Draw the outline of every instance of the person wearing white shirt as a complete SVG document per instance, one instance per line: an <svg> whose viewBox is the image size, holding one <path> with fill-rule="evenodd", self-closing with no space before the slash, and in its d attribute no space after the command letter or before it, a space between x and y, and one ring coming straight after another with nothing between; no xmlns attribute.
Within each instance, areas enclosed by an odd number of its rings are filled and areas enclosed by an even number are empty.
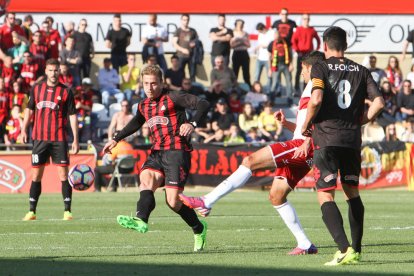
<svg viewBox="0 0 414 276"><path fill-rule="evenodd" d="M271 29L267 30L264 24L262 23L258 23L255 29L259 32L258 37L258 45L256 46L257 58L255 72L255 81L260 81L261 75L263 68L265 68L265 74L267 74L269 67L268 69L269 53L267 49L267 48L270 42L273 41L273 30ZM266 87L270 88L271 82L270 84L271 78L267 77Z"/></svg>
<svg viewBox="0 0 414 276"><path fill-rule="evenodd" d="M163 42L168 42L169 38L166 29L161 25L157 23L157 14L150 14L149 17L148 24L143 27L142 32L142 42L144 45L144 49L148 50L148 55L156 54L153 51L156 50L157 57L157 61L158 65L162 68L165 73L168 68L164 55Z"/></svg>
<svg viewBox="0 0 414 276"><path fill-rule="evenodd" d="M99 87L102 97L102 102L107 108L109 105L109 100L110 96L114 96L119 104L124 98L124 94L118 89L118 85L120 80L117 71L111 67L111 59L105 57L104 62L104 68L99 69L98 77Z"/></svg>

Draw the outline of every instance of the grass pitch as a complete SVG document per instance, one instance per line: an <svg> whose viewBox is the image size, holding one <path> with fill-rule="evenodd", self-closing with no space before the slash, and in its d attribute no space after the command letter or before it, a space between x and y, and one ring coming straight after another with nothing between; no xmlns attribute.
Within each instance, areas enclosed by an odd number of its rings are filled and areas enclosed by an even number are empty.
<svg viewBox="0 0 414 276"><path fill-rule="evenodd" d="M201 275L276 275L280 274L297 275L344 275L348 274L367 275L414 274L414 194L404 191L363 191L362 196L366 210L365 230L363 244L363 262L357 265L336 267L324 267L322 263L331 260L336 248L322 221L315 193L299 192L290 194L290 201L295 207L308 236L319 247L319 255L287 256L287 252L296 246L294 239L276 212L267 201L267 192L257 191L243 191L230 194L215 205L211 215L206 219L208 226L207 247L203 253L193 253L193 234L184 222L165 205L163 192L156 192L157 206L150 218L149 232L144 234L121 228L115 221L118 214L134 214L138 193L75 193L73 202L74 221L62 221L63 203L60 194L42 194L38 207L38 221L24 222L20 220L28 210L28 195L14 194L0 194L0 275ZM342 195L338 192L337 201L344 217L345 225L348 230L347 208ZM187 194L201 194L190 190Z"/></svg>

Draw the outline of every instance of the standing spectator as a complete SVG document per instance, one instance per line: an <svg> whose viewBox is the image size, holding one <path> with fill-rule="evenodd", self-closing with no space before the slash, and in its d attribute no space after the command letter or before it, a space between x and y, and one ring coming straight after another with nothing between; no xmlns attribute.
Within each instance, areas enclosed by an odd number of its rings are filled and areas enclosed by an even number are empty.
<svg viewBox="0 0 414 276"><path fill-rule="evenodd" d="M111 68L111 59L105 57L104 62L104 68L99 69L98 76L99 87L102 97L102 102L108 109L109 105L109 96L115 96L119 104L124 98L124 94L118 89L119 81L119 76L117 72L114 68Z"/></svg>
<svg viewBox="0 0 414 276"><path fill-rule="evenodd" d="M108 128L108 140L112 140L113 137L115 133L121 130L132 120L133 116L132 112L131 111L131 106L130 106L128 101L124 99L121 103L121 111L115 113L111 120L110 124Z"/></svg>
<svg viewBox="0 0 414 276"><path fill-rule="evenodd" d="M277 95L275 96L281 95L281 74L283 74L285 78L286 84L286 95L289 100L292 101L292 87L291 72L293 71L293 67L290 47L286 40L279 35L278 31L274 30L274 41L268 45L268 50L270 54L269 59L269 74L272 78L272 85L270 89L271 93Z"/></svg>
<svg viewBox="0 0 414 276"><path fill-rule="evenodd" d="M142 34L142 42L144 45L143 54L143 58L145 52L149 53L147 55L155 54L157 57L157 63L165 73L168 68L164 55L163 42L168 42L169 38L166 29L161 25L157 23L157 14L149 14L148 24L143 27ZM144 62L146 61L145 57Z"/></svg>
<svg viewBox="0 0 414 276"><path fill-rule="evenodd" d="M52 22L49 18L49 21L45 20L42 24L42 31L41 29L43 42L47 46L48 50L48 57L51 58L58 59L59 55L59 53L62 49L62 43L61 38L58 31L57 30L52 28L53 20Z"/></svg>
<svg viewBox="0 0 414 276"><path fill-rule="evenodd" d="M28 92L29 90L34 84L38 77L39 72L39 68L38 64L33 62L32 55L29 51L26 51L23 55L24 62L23 62L20 73L20 76L23 80L23 91Z"/></svg>
<svg viewBox="0 0 414 276"><path fill-rule="evenodd" d="M215 59L215 65L210 74L210 80L212 85L217 80L221 82L222 87L225 92L228 92L233 88L237 87L237 80L233 70L231 70L225 62L225 58L222 56L216 56Z"/></svg>
<svg viewBox="0 0 414 276"><path fill-rule="evenodd" d="M406 79L411 81L412 85L411 89L413 90L414 88L414 63L411 67L410 71L407 75Z"/></svg>
<svg viewBox="0 0 414 276"><path fill-rule="evenodd" d="M122 91L125 95L126 100L130 102L131 102L132 96L135 95L139 95L139 91L140 87L139 82L139 70L136 66L136 59L134 54L130 53L127 56L127 65L122 66L120 70L121 80L121 85L120 87Z"/></svg>
<svg viewBox="0 0 414 276"><path fill-rule="evenodd" d="M411 43L413 48L412 55L413 61L414 59L414 30L410 30L406 39L403 43L402 55L401 60L404 61L405 59L405 58L409 44Z"/></svg>
<svg viewBox="0 0 414 276"><path fill-rule="evenodd" d="M131 35L130 31L123 27L122 28L121 15L116 13L113 18L112 29L109 30L106 36L105 41L106 47L111 50L111 61L114 69L118 72L119 68L127 64L126 49L130 43Z"/></svg>
<svg viewBox="0 0 414 276"><path fill-rule="evenodd" d="M42 38L42 32L40 31L35 31L32 37L33 41L30 46L29 50L33 56L33 62L39 65L39 72L44 72L45 67L45 63L47 59L48 55L48 49L46 45L42 43L43 39Z"/></svg>
<svg viewBox="0 0 414 276"><path fill-rule="evenodd" d="M68 37L73 35L75 31L75 23L73 21L69 21L64 23L64 27L63 32L64 32L62 36L62 41L64 41L65 42Z"/></svg>
<svg viewBox="0 0 414 276"><path fill-rule="evenodd" d="M25 36L29 42L32 42L32 36L33 34L31 28L33 24L33 19L32 15L26 15L24 18L23 22L23 26L22 29L24 30L25 34Z"/></svg>
<svg viewBox="0 0 414 276"><path fill-rule="evenodd" d="M291 45L291 41L294 31L294 30L297 26L295 22L295 21L288 19L288 9L286 8L282 8L279 15L280 15L280 19L276 20L272 25L272 28L278 31L281 38L282 38L287 42L289 46Z"/></svg>
<svg viewBox="0 0 414 276"><path fill-rule="evenodd" d="M172 67L168 69L165 73L165 79L169 89L172 90L178 91L182 90L182 82L185 77L184 71L180 69L180 65L178 56L174 55L171 57L171 61Z"/></svg>
<svg viewBox="0 0 414 276"><path fill-rule="evenodd" d="M386 70L386 75L388 79L388 80L391 84L392 88L394 94L397 94L400 90L402 85L403 79L403 75L401 70L399 66L399 62L397 58L394 56L390 56L388 62Z"/></svg>
<svg viewBox="0 0 414 276"><path fill-rule="evenodd" d="M198 39L198 35L195 29L189 27L190 18L189 14L182 14L181 17L181 25L176 31L173 36L173 45L177 52L177 55L179 59L179 64L180 70L184 71L185 66L187 65L189 73L190 79L193 83L195 81L196 73L196 65L192 58L193 50L196 45L195 40Z"/></svg>
<svg viewBox="0 0 414 276"><path fill-rule="evenodd" d="M381 81L383 81L387 76L385 72L381 69L376 67L377 60L376 56L372 55L370 56L369 57L369 66L368 68L371 73L372 76L378 87L380 87Z"/></svg>
<svg viewBox="0 0 414 276"><path fill-rule="evenodd" d="M211 63L214 68L215 64L215 59L217 56L221 56L224 58L224 62L227 66L229 65L230 47L230 41L233 36L233 31L225 26L225 20L226 22L225 14L218 14L218 27L212 28L209 35L211 40L212 40Z"/></svg>
<svg viewBox="0 0 414 276"><path fill-rule="evenodd" d="M60 62L66 63L68 66L70 74L73 76L73 86L76 86L75 87L80 85L80 64L82 63L82 59L80 54L76 49L75 51L74 45L75 41L73 36L68 36L65 42L65 46L60 53L59 58Z"/></svg>
<svg viewBox="0 0 414 276"><path fill-rule="evenodd" d="M296 28L295 32L293 34L291 42L293 50L297 53L296 71L295 78L295 94L301 94L302 88L300 85L300 80L302 68L302 58L306 55L314 50L313 44L315 39L317 44L316 50L319 50L321 42L319 37L315 29L309 25L310 19L310 15L306 13L302 15L302 25Z"/></svg>
<svg viewBox="0 0 414 276"><path fill-rule="evenodd" d="M233 70L237 79L240 68L242 69L244 82L250 86L251 86L250 79L250 59L248 51L247 51L250 46L249 34L243 30L244 26L244 21L238 18L235 22L235 28L233 31L233 37L230 41L231 48L233 49L232 62Z"/></svg>
<svg viewBox="0 0 414 276"><path fill-rule="evenodd" d="M23 219L24 221L36 220L36 213L37 205L42 189L41 181L43 176L44 168L51 158L54 165L56 165L58 174L62 187L62 192L64 207L64 211L63 220L72 220L73 218L71 211L72 195L72 188L69 184L68 179L68 167L70 164L68 150L67 136L68 120L73 134L72 154L77 154L79 150L78 129L78 125L74 100L72 92L58 81L59 69L59 62L55 59L49 59L46 64L46 68L45 73L47 77L46 81L35 85L30 94L30 99L28 107L25 111L22 132L22 139L25 144L28 140L28 131L30 119L33 115L34 121L32 137L34 142L32 153L32 180L29 197L29 203L30 209ZM55 99L47 105L42 105L42 100L46 98L48 93L52 94L51 98ZM36 108L41 104L43 108Z"/></svg>
<svg viewBox="0 0 414 276"><path fill-rule="evenodd" d="M15 32L20 35L24 37L25 37L25 33L24 31L19 25L15 24L16 17L15 13L11 12L10 12L5 15L5 19L4 23L0 28L0 38L1 36L0 44L1 48L5 53L6 51L14 46L12 35L12 32Z"/></svg>
<svg viewBox="0 0 414 276"><path fill-rule="evenodd" d="M273 114L272 108L273 106L271 102L268 102L264 104L264 109L260 114L258 118L258 126L261 133L267 141L278 141L280 140L283 129L281 123L277 120Z"/></svg>
<svg viewBox="0 0 414 276"><path fill-rule="evenodd" d="M71 88L72 88L73 84L73 76L70 72L67 63L63 62L61 62L59 68L60 72L59 77L59 82L65 85L66 87Z"/></svg>
<svg viewBox="0 0 414 276"><path fill-rule="evenodd" d="M266 83L267 89L270 89L271 82L270 84L271 79L268 75L269 67L269 53L267 49L269 44L273 41L274 37L273 30L268 30L263 23L258 23L255 29L259 32L258 37L258 41L256 48L257 56L255 74L255 81L260 81L263 68L265 68L265 72L267 81Z"/></svg>
<svg viewBox="0 0 414 276"><path fill-rule="evenodd" d="M87 25L87 19L81 19L78 26L78 30L73 33L73 36L75 40L75 48L80 54L82 61L80 65L80 74L79 79L90 78L91 62L95 55L93 40L91 35L86 31Z"/></svg>
<svg viewBox="0 0 414 276"><path fill-rule="evenodd" d="M414 95L412 92L411 85L411 81L407 80L406 79L403 83L403 87L401 91L397 94L397 106L399 110L398 111L396 115L397 121L399 121L410 120L414 118Z"/></svg>
<svg viewBox="0 0 414 276"><path fill-rule="evenodd" d="M12 86L12 82L14 81L17 76L17 74L13 67L13 62L12 57L8 56L5 56L3 59L3 63L1 72L1 76L4 80L5 86L7 90L11 90Z"/></svg>

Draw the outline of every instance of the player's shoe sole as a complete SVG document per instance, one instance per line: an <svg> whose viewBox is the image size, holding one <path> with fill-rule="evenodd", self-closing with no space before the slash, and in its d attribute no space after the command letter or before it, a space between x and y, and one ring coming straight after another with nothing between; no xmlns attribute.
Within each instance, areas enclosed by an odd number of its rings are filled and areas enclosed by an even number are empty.
<svg viewBox="0 0 414 276"><path fill-rule="evenodd" d="M141 219L134 217L120 215L117 217L117 221L119 225L125 228L134 230L141 233L146 233L148 230L148 224L141 220Z"/></svg>
<svg viewBox="0 0 414 276"><path fill-rule="evenodd" d="M313 244L311 244L311 246L307 249L302 249L298 247L294 248L293 250L288 253L288 255L294 256L295 255L302 255L317 254L318 252L318 251L317 247Z"/></svg>
<svg viewBox="0 0 414 276"><path fill-rule="evenodd" d="M203 217L207 217L210 213L211 212L211 208L207 208L202 197L192 197L186 196L182 193L178 195L180 199L183 203L184 204L190 208L194 209L199 215Z"/></svg>
<svg viewBox="0 0 414 276"><path fill-rule="evenodd" d="M349 247L345 253L341 253L340 251L337 251L334 256L333 260L324 264L326 266L333 266L342 265L355 264L359 262L360 254L354 251L355 250L351 247Z"/></svg>
<svg viewBox="0 0 414 276"><path fill-rule="evenodd" d="M25 221L29 221L36 220L36 214L34 212L30 211L27 213L26 214L22 220Z"/></svg>
<svg viewBox="0 0 414 276"><path fill-rule="evenodd" d="M207 223L204 221L200 221L203 225L203 229L202 233L198 234L194 234L194 252L198 252L203 251L206 245L207 227Z"/></svg>
<svg viewBox="0 0 414 276"><path fill-rule="evenodd" d="M69 211L65 211L64 213L63 220L67 221L72 220L73 220L73 216L71 212Z"/></svg>

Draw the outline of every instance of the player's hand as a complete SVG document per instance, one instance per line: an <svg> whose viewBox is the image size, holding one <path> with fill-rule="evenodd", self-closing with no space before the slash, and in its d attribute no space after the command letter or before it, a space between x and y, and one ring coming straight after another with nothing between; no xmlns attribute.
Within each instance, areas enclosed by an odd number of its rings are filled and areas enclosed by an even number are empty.
<svg viewBox="0 0 414 276"><path fill-rule="evenodd" d="M116 147L117 143L115 140L111 140L107 142L102 150L103 155L104 154L109 153L111 154L112 153L111 150Z"/></svg>
<svg viewBox="0 0 414 276"><path fill-rule="evenodd" d="M23 142L23 143L27 143L28 139L27 135L27 131L24 129L23 128L21 134L21 138Z"/></svg>
<svg viewBox="0 0 414 276"><path fill-rule="evenodd" d="M185 123L180 126L180 131L179 135L182 136L187 136L191 134L194 130L194 126L192 124L188 123Z"/></svg>
<svg viewBox="0 0 414 276"><path fill-rule="evenodd" d="M72 154L77 154L79 151L79 144L76 140L76 143L75 140L72 144Z"/></svg>
<svg viewBox="0 0 414 276"><path fill-rule="evenodd" d="M301 146L296 149L293 155L293 159L299 158L303 156L306 157L308 156L308 154L310 147L310 139L306 139Z"/></svg>
<svg viewBox="0 0 414 276"><path fill-rule="evenodd" d="M274 113L274 118L278 121L283 124L286 120L284 113L282 110L283 109L280 109Z"/></svg>

